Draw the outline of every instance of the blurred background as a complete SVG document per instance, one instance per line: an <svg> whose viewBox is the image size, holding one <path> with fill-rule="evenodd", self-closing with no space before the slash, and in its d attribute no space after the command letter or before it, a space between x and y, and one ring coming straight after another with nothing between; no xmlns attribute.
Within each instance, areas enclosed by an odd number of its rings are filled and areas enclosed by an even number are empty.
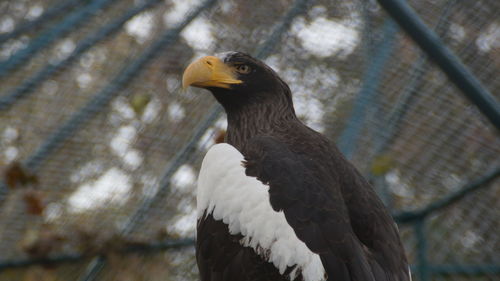
<svg viewBox="0 0 500 281"><path fill-rule="evenodd" d="M416 280L500 280L500 138L497 128L462 94L375 1L349 0L296 1L190 0L6 0L0 2L0 199L0 280L198 280L194 249L196 177L205 151L223 137L226 120L210 94L203 90L179 88L183 68L196 57L231 50L243 51L257 56L273 67L292 88L296 110L302 120L334 141L372 183L397 220ZM500 2L496 0L461 1L455 0L410 0L409 4L496 98L500 96Z"/></svg>

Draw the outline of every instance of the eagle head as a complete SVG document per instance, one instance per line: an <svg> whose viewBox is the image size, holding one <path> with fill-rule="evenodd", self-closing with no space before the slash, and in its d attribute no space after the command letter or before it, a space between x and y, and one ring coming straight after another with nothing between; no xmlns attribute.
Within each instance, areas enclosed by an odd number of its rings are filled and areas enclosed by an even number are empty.
<svg viewBox="0 0 500 281"><path fill-rule="evenodd" d="M204 88L212 92L218 101L227 109L237 107L248 104L263 103L267 103L274 99L285 99L291 101L291 96L289 88L283 80L271 68L261 61L242 52L227 52L217 54L213 56L206 56L198 59L191 63L186 69L183 75L182 81L183 89L190 86Z"/></svg>

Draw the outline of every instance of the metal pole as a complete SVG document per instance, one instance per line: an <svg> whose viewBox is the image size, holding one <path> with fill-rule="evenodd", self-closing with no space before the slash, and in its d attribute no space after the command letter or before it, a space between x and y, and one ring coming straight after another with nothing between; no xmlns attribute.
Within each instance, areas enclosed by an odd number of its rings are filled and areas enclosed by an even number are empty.
<svg viewBox="0 0 500 281"><path fill-rule="evenodd" d="M448 77L463 93L467 99L477 106L479 110L483 113L498 130L500 130L500 106L493 96L454 54L447 48L436 34L430 29L425 24L407 3L403 0L378 0L378 2L387 12L400 26L441 69Z"/></svg>

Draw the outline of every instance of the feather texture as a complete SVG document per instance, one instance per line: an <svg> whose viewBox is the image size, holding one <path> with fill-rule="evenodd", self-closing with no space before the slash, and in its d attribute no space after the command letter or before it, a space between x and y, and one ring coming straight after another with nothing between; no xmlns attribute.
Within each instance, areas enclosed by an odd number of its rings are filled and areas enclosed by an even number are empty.
<svg viewBox="0 0 500 281"><path fill-rule="evenodd" d="M316 281L325 280L325 272L319 256L308 249L304 242L298 239L294 231L287 221L283 212L277 212L272 209L269 199L269 187L263 184L255 178L246 176L245 169L242 165L243 155L231 145L225 144L217 144L210 149L204 159L201 167L198 184L197 205L198 219L202 221L207 214L211 214L215 220L220 220L227 225L230 234L243 236L240 242L242 246L251 248L260 256L270 262L283 274L287 268L292 267L289 278L293 279L300 271L305 281Z"/></svg>

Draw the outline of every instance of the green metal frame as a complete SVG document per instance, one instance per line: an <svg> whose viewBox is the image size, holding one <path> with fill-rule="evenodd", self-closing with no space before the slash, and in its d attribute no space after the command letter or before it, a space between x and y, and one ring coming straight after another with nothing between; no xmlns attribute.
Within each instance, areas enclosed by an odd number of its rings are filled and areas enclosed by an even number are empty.
<svg viewBox="0 0 500 281"><path fill-rule="evenodd" d="M500 105L493 96L467 68L458 57L453 54L432 30L425 25L425 24L407 3L403 0L377 0L379 3L387 12L400 26L441 69L448 77L463 93L491 122L500 131Z"/></svg>
<svg viewBox="0 0 500 281"><path fill-rule="evenodd" d="M429 57L448 77L462 92L466 98L476 106L496 128L500 131L500 105L493 96L454 54L446 46L434 32L429 28L425 24L407 3L403 0L377 0L386 11L400 26L420 47ZM427 254L427 242L425 234L425 221L428 216L438 210L446 207L459 200L471 192L490 183L500 175L500 168L497 168L480 179L469 184L442 199L438 200L419 210L408 212L403 212L395 215L395 219L401 223L413 223L415 233L417 241L417 259L416 270L420 281L430 281L433 275L445 275L468 274L474 275L493 274L500 274L500 265L479 266L475 265L442 265L434 266L429 264Z"/></svg>

